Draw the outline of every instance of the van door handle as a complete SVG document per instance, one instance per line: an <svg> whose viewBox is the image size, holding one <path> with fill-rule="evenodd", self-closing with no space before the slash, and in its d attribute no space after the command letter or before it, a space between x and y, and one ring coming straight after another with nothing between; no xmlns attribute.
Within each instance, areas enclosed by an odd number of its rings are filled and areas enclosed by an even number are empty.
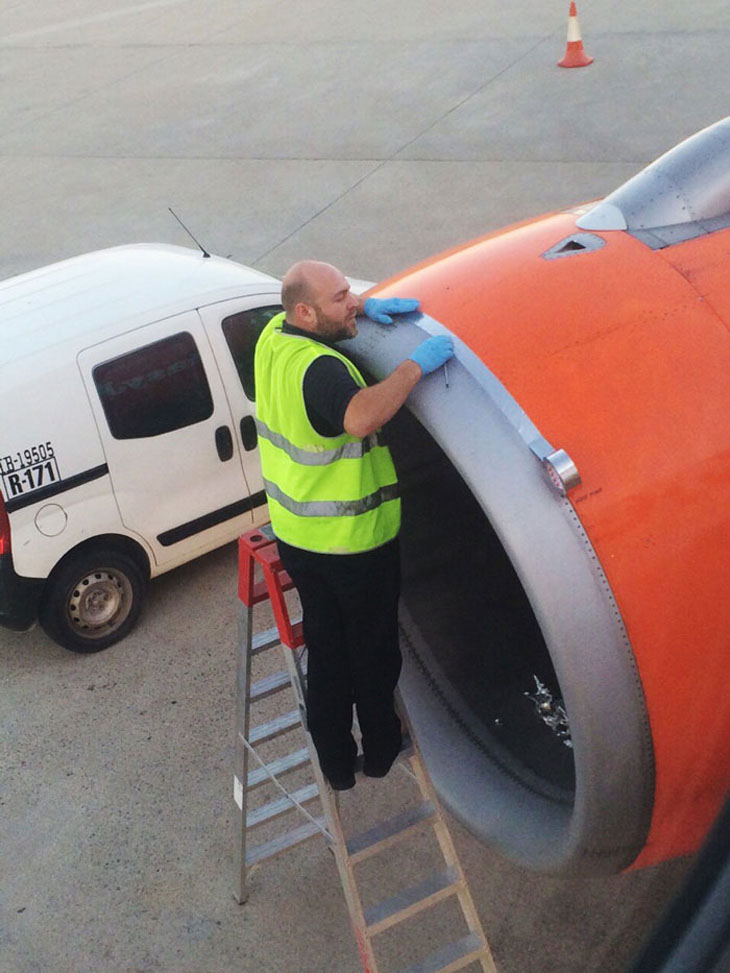
<svg viewBox="0 0 730 973"><path fill-rule="evenodd" d="M233 440L230 429L224 425L217 428L215 432L215 439L216 447L220 460L223 462L230 460L233 454Z"/></svg>
<svg viewBox="0 0 730 973"><path fill-rule="evenodd" d="M246 416L240 420L240 426L241 438L243 446L246 451L251 451L257 447L257 432L253 416Z"/></svg>

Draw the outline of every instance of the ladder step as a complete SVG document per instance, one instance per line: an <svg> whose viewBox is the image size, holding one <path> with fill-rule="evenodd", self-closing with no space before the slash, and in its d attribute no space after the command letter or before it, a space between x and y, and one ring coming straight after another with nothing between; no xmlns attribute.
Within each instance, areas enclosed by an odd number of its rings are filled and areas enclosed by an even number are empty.
<svg viewBox="0 0 730 973"><path fill-rule="evenodd" d="M275 626L252 636L251 644L251 656L255 655L274 647L280 645L280 637L277 629Z"/></svg>
<svg viewBox="0 0 730 973"><path fill-rule="evenodd" d="M472 932L461 939L441 948L423 960L400 971L400 973L448 973L462 968L472 962L485 956L484 946L478 934Z"/></svg>
<svg viewBox="0 0 730 973"><path fill-rule="evenodd" d="M299 827L262 844L250 850L246 856L246 865L250 866L256 863L273 857L320 834L322 829L327 828L324 817L315 818L316 823L309 822Z"/></svg>
<svg viewBox="0 0 730 973"><path fill-rule="evenodd" d="M301 717L298 709L289 712L268 722L255 727L251 731L249 735L249 743L253 745L273 739L301 724Z"/></svg>
<svg viewBox="0 0 730 973"><path fill-rule="evenodd" d="M375 935L433 905L457 891L460 884L459 873L453 866L433 874L421 882L402 890L394 896L371 907L365 911L365 918L368 931L371 935Z"/></svg>
<svg viewBox="0 0 730 973"><path fill-rule="evenodd" d="M414 828L424 822L433 819L437 813L432 803L428 802L409 809L389 820L382 823L367 831L355 836L347 841L347 851L354 864L380 851L402 838Z"/></svg>
<svg viewBox="0 0 730 973"><path fill-rule="evenodd" d="M246 820L247 830L258 826L295 808L294 802L283 796L248 813ZM318 784L314 783L307 785L292 793L292 797L300 804L304 804L310 802L319 796Z"/></svg>
<svg viewBox="0 0 730 973"><path fill-rule="evenodd" d="M249 774L247 780L247 786L249 790L254 789L270 779L270 775L277 777L281 776L288 772L295 770L310 762L309 750L305 747L284 756L266 765L266 768L258 768Z"/></svg>
<svg viewBox="0 0 730 973"><path fill-rule="evenodd" d="M282 644L278 628L275 626L252 636L251 655L255 655ZM291 620L292 627L298 624L303 616L299 615Z"/></svg>
<svg viewBox="0 0 730 973"><path fill-rule="evenodd" d="M250 702L258 701L273 695L283 689L291 686L291 680L288 672L284 670L259 680L251 684L249 694Z"/></svg>

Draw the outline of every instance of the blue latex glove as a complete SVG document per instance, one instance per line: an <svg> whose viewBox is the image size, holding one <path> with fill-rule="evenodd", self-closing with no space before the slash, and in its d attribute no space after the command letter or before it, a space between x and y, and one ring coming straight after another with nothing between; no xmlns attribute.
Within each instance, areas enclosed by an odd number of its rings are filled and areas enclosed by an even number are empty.
<svg viewBox="0 0 730 973"><path fill-rule="evenodd" d="M365 300L363 307L364 312L371 320L383 324L393 324L393 320L390 314L408 313L417 310L419 306L419 301L415 299L390 298L386 299L369 298Z"/></svg>
<svg viewBox="0 0 730 973"><path fill-rule="evenodd" d="M429 338L417 346L409 358L418 364L424 375L431 373L440 367L454 355L454 345L452 337L445 335L438 335Z"/></svg>

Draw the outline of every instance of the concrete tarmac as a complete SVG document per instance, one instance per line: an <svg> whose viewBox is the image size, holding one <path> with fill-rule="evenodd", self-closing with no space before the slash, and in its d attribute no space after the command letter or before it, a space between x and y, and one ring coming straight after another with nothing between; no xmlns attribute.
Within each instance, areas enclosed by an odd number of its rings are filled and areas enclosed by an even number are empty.
<svg viewBox="0 0 730 973"><path fill-rule="evenodd" d="M579 15L591 67L570 72L555 67L565 48L568 3L542 0L493 0L336 2L332 0L65 0L5 1L0 36L1 278L96 248L143 240L191 244L167 210L171 205L208 249L280 276L296 258L331 260L351 275L377 281L441 249L513 221L603 195L683 138L727 114L730 8L720 0L694 5L674 0L635 5L615 0L580 0ZM244 908L233 902L232 751L236 623L235 549L227 547L156 581L137 631L110 651L87 657L65 652L41 633L1 633L0 968L4 973L133 971L353 973L360 968L332 856L315 841L259 869ZM604 880L570 881L537 877L506 862L455 825L454 832L498 966L504 973L622 971L681 881L687 860ZM399 799L397 787L369 782L342 798L346 816L380 812ZM393 953L394 968L408 963L433 932L421 925ZM387 884L399 867L395 859L378 878Z"/></svg>

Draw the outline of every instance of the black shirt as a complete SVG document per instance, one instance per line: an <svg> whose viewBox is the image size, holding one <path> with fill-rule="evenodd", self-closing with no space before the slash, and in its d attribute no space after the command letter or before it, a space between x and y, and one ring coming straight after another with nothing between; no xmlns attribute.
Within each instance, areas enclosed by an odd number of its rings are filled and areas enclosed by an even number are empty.
<svg viewBox="0 0 730 973"><path fill-rule="evenodd" d="M303 384L303 395L308 418L315 430L322 436L331 437L341 435L344 431L344 416L350 401L360 388L348 371L344 363L330 355L323 354L309 365L305 374ZM282 333L303 336L319 342L326 347L332 347L332 344L308 331L291 325L286 320L282 326Z"/></svg>

